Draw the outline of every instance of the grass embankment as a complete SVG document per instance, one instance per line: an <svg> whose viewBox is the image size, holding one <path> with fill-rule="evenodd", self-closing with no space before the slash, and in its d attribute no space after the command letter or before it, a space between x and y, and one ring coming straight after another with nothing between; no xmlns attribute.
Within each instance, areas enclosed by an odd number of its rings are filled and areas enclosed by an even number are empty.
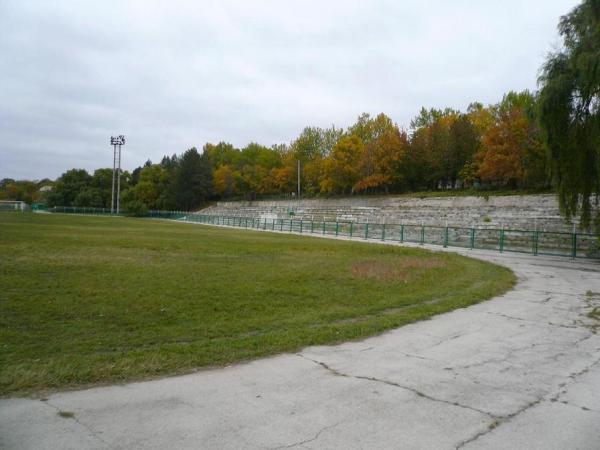
<svg viewBox="0 0 600 450"><path fill-rule="evenodd" d="M384 193L355 193L350 196L347 194L315 194L304 193L302 199L309 200L317 199L322 200L366 199L397 198L416 198L420 199L444 197L479 197L487 199L491 197L516 196L525 196L545 194L554 194L555 192L552 188L508 189L496 189L492 190L476 189L471 188L469 189L456 189L425 191L412 191L400 193L382 194ZM290 196L272 195L258 196L255 201L286 201L295 200L295 198ZM221 202L248 202L247 198L241 196L226 198L219 201ZM202 207L204 208L211 206L212 205L208 204Z"/></svg>
<svg viewBox="0 0 600 450"><path fill-rule="evenodd" d="M0 394L7 395L173 374L302 348L307 345L332 343L363 337L486 299L501 293L513 285L514 277L508 269L456 255L432 253L422 250L209 227L141 219L0 213Z"/></svg>

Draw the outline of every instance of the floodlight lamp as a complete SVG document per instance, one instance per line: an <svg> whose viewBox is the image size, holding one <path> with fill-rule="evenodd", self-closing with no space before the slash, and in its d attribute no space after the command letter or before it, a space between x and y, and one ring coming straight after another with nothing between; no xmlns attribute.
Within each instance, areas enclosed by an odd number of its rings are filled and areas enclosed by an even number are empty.
<svg viewBox="0 0 600 450"><path fill-rule="evenodd" d="M124 135L120 135L116 137L114 136L111 137L111 145L124 145L125 143L125 139Z"/></svg>

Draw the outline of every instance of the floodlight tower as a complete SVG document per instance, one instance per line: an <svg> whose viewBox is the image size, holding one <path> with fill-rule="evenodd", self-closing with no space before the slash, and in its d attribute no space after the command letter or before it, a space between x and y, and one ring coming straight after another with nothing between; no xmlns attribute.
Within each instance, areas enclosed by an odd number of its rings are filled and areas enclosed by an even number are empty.
<svg viewBox="0 0 600 450"><path fill-rule="evenodd" d="M120 185L121 163L121 146L125 144L125 138L123 134L118 136L111 136L111 144L114 148L113 159L113 175L112 179L111 200L111 215L114 211L115 197L115 178L117 182L116 203L116 212L118 215L120 208Z"/></svg>

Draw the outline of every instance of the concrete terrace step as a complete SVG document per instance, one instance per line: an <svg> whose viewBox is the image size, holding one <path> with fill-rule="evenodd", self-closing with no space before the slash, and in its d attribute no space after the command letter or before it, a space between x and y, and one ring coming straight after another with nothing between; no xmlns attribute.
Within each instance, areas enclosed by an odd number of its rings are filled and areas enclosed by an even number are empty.
<svg viewBox="0 0 600 450"><path fill-rule="evenodd" d="M424 198L394 197L327 199L311 199L296 201L221 202L200 212L204 214L243 217L260 217L266 214L274 215L278 218L290 217L292 212L294 218L317 221L349 221L353 222L423 224L437 226L500 228L571 232L573 228L573 223L567 223L560 213L556 197L552 194L488 197L438 197Z"/></svg>

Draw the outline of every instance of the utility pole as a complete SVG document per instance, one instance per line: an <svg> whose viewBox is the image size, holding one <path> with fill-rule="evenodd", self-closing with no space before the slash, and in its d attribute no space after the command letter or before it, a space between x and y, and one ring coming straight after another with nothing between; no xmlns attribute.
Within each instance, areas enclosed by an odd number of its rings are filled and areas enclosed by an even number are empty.
<svg viewBox="0 0 600 450"><path fill-rule="evenodd" d="M121 164L121 146L125 144L125 138L123 134L118 136L111 136L111 144L113 147L113 170L111 194L111 214L115 213L115 180L117 181L116 192L116 213L118 214L120 210L120 186Z"/></svg>
<svg viewBox="0 0 600 450"><path fill-rule="evenodd" d="M301 188L300 179L301 181L301 174L300 176L301 170L301 164L300 160L297 160L297 197L298 201L300 200Z"/></svg>
<svg viewBox="0 0 600 450"><path fill-rule="evenodd" d="M111 144L112 144L114 148L113 155L113 171L112 175L111 194L111 214L113 214L114 210L115 188L116 163L116 143L114 143L114 139L115 138L111 137Z"/></svg>

